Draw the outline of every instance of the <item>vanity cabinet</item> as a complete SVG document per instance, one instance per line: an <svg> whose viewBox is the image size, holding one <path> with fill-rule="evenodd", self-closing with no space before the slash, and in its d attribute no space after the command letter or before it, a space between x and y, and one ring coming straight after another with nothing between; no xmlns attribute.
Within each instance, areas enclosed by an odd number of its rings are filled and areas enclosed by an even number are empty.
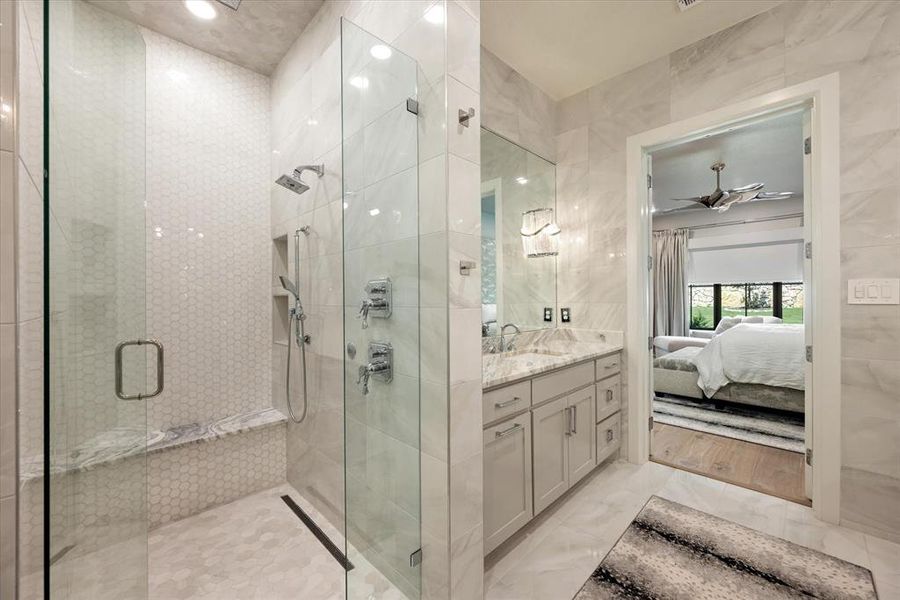
<svg viewBox="0 0 900 600"><path fill-rule="evenodd" d="M486 391L483 395L484 439L484 551L489 553L591 472L599 463L613 455L620 446L619 410L621 406L620 353L616 352L594 360L590 360Z"/></svg>
<svg viewBox="0 0 900 600"><path fill-rule="evenodd" d="M571 425L568 397L565 396L532 410L533 431L534 473L534 502L535 514L540 512L558 498L568 489L569 453L568 431Z"/></svg>
<svg viewBox="0 0 900 600"><path fill-rule="evenodd" d="M530 520L533 516L532 503L532 433L530 413L525 413L484 430L484 552L490 552Z"/></svg>

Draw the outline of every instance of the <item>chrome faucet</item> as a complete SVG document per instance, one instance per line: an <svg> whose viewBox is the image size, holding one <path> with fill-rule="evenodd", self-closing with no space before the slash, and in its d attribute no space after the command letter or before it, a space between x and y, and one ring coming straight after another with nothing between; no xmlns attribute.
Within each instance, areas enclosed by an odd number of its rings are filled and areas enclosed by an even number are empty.
<svg viewBox="0 0 900 600"><path fill-rule="evenodd" d="M505 333L507 328L510 327L514 329L516 334L522 333L519 327L512 322L503 325L500 331L500 337L499 348L500 352L510 351L514 349L514 339L509 341L510 342L505 342Z"/></svg>
<svg viewBox="0 0 900 600"><path fill-rule="evenodd" d="M369 394L369 381L371 377L387 383L392 382L393 370L393 349L391 344L382 342L370 342L369 347L368 356L369 362L359 366L357 385L361 385L361 390L363 395Z"/></svg>

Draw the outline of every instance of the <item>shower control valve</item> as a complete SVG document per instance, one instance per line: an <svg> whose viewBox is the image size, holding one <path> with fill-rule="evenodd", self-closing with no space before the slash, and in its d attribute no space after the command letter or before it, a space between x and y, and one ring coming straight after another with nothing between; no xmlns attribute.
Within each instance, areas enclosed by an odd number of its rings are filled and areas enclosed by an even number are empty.
<svg viewBox="0 0 900 600"><path fill-rule="evenodd" d="M357 385L362 385L361 390L364 396L369 393L369 382L371 378L388 383L392 382L393 366L393 350L391 344L380 342L372 342L369 344L368 355L369 363L359 366L358 373Z"/></svg>
<svg viewBox="0 0 900 600"><path fill-rule="evenodd" d="M368 328L368 317L381 318L390 318L392 310L392 284L390 278L386 277L381 279L370 280L365 287L365 295L362 301L357 318L362 319L362 329Z"/></svg>

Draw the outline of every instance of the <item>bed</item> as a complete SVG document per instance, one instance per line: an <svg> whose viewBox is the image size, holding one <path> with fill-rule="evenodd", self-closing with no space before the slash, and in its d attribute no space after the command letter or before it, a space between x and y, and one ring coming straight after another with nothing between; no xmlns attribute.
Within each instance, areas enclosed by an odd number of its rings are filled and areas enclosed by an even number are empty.
<svg viewBox="0 0 900 600"><path fill-rule="evenodd" d="M714 338L704 347L684 347L654 359L654 388L657 393L700 399L706 398L793 412L804 412L803 326L741 324Z"/></svg>

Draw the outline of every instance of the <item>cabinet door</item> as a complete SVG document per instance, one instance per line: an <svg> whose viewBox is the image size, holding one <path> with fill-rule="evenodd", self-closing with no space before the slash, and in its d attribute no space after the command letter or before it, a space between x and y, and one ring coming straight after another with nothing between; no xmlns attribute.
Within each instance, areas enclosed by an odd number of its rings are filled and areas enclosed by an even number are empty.
<svg viewBox="0 0 900 600"><path fill-rule="evenodd" d="M568 449L568 485L573 486L595 467L596 448L595 425L595 403L596 397L594 385L567 396L571 422L569 433L566 437Z"/></svg>
<svg viewBox="0 0 900 600"><path fill-rule="evenodd" d="M568 434L570 425L567 397L563 397L532 410L534 510L535 516L564 493L568 486Z"/></svg>
<svg viewBox="0 0 900 600"><path fill-rule="evenodd" d="M532 518L532 458L530 413L526 413L484 430L484 553L488 554Z"/></svg>
<svg viewBox="0 0 900 600"><path fill-rule="evenodd" d="M621 409L621 395L620 374L603 380L596 384L596 392L597 396L596 405L596 421L600 422Z"/></svg>

